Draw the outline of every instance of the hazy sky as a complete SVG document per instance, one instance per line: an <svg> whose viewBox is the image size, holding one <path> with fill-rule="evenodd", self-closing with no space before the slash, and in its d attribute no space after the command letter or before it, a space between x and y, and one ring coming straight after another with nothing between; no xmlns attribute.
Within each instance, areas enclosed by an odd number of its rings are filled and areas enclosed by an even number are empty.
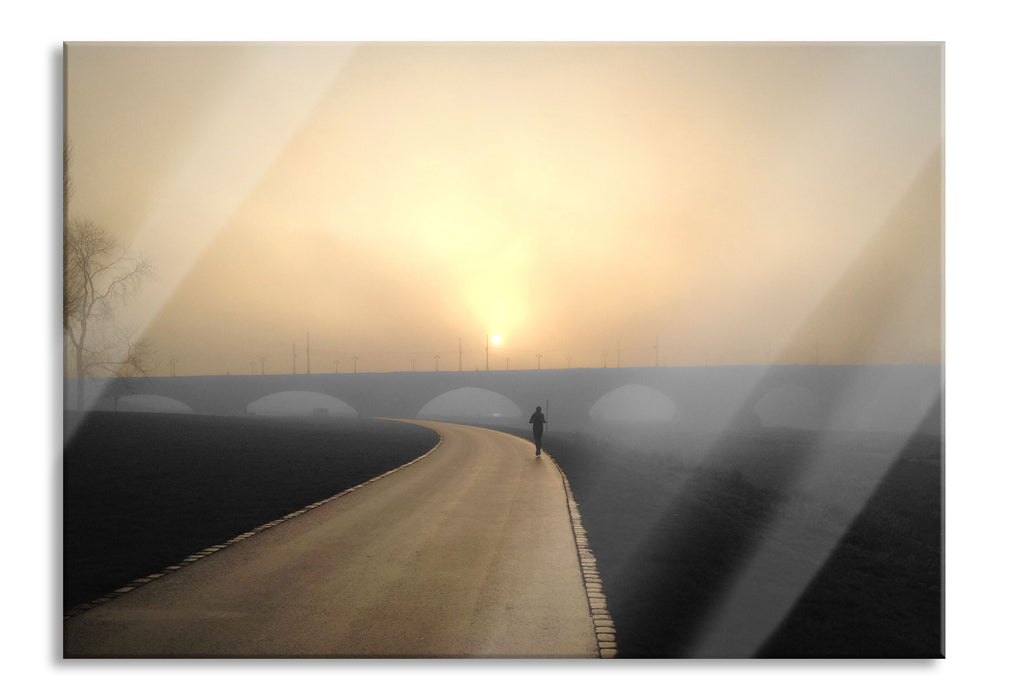
<svg viewBox="0 0 1009 700"><path fill-rule="evenodd" d="M246 373L291 371L294 342L299 373L305 371L305 336L310 332L312 372L350 371L356 354L360 371L406 370L456 369L461 337L464 369L483 368L486 333L501 335L503 343L491 351L491 368L550 367L613 365L638 365L661 364L800 362L938 362L942 360L942 47L938 44L629 44L349 44L231 45L71 44L66 48L66 127L73 150L71 215L91 219L153 260L158 272L120 318L129 331L153 341L163 374L174 357L180 374Z"/></svg>

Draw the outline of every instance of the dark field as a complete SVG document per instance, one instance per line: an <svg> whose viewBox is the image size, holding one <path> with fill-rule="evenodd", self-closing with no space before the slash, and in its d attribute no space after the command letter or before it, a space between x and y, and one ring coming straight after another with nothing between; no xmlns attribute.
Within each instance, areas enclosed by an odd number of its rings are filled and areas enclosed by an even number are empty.
<svg viewBox="0 0 1009 700"><path fill-rule="evenodd" d="M543 444L567 474L598 562L622 657L752 656L786 658L938 658L942 656L942 440L935 435L823 434L800 431L760 429L712 440L697 435L612 437L548 433ZM723 634L704 641L716 612L732 591L731 585L752 561L758 561L731 616L739 629L756 632L748 646L744 634ZM769 612L789 588L796 590L777 616Z"/></svg>
<svg viewBox="0 0 1009 700"><path fill-rule="evenodd" d="M64 448L63 505L64 586L63 602L65 611L101 596L130 581L159 571L190 555L359 484L414 459L438 444L438 434L419 426L384 420L340 421L272 418L100 412L89 414ZM64 426L69 426L75 416L66 414Z"/></svg>
<svg viewBox="0 0 1009 700"><path fill-rule="evenodd" d="M564 433L547 432L543 444L567 474L597 558L622 657L661 658L708 656L810 658L934 658L942 656L942 438L934 435L829 434L779 429L756 429L718 437L698 434ZM421 455L438 441L434 433L408 424L368 420L347 422L94 413L65 451L64 500L64 605L68 609L285 514L349 488ZM730 620L719 633L715 619ZM743 585L732 586L747 571Z"/></svg>

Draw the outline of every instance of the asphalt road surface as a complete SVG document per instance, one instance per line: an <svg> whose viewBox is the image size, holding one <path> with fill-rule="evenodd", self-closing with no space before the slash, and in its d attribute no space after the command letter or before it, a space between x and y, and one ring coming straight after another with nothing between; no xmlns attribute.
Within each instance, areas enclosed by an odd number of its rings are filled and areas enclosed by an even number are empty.
<svg viewBox="0 0 1009 700"><path fill-rule="evenodd" d="M532 444L509 434L454 424L418 421L443 435L442 444L423 459L305 513L256 534L64 621L64 657L105 657L232 657L255 658L300 657L599 657L599 652L561 476L548 457L535 458Z"/></svg>

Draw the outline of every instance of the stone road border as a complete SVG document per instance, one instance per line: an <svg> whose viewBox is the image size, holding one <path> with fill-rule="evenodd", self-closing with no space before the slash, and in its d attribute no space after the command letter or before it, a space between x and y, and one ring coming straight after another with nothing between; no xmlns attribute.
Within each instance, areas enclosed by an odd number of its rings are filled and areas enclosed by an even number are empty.
<svg viewBox="0 0 1009 700"><path fill-rule="evenodd" d="M561 476L566 494L571 525L577 548L586 595L594 628L598 651L600 658L614 658L617 654L616 631L609 612L601 578L596 565L596 559L588 543L587 532L582 524L580 513L568 480L562 468L546 451L541 451L551 461Z"/></svg>
<svg viewBox="0 0 1009 700"><path fill-rule="evenodd" d="M63 620L66 621L75 616L104 604L115 598L130 592L150 582L169 574L230 546L344 496L416 463L431 455L442 444L443 438L438 432L439 439L436 445L422 455L402 465L369 480L274 520L258 526L252 530L239 535L221 544L204 549L188 557L176 564L169 566L158 572L145 577L136 579L121 587L101 597L76 606L64 614Z"/></svg>

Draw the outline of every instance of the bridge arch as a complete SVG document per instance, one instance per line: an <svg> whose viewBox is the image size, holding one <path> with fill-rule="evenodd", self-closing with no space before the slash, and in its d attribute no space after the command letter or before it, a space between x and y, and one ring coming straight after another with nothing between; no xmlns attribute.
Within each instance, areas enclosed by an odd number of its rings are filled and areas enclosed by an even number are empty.
<svg viewBox="0 0 1009 700"><path fill-rule="evenodd" d="M357 410L347 402L329 394L311 391L292 390L270 393L247 404L245 410L249 415L296 416L323 416L343 418L355 418L359 415Z"/></svg>
<svg viewBox="0 0 1009 700"><path fill-rule="evenodd" d="M678 408L669 396L653 388L636 383L623 385L608 392L594 402L589 410L589 417L594 423L646 426L664 426L672 424L678 417Z"/></svg>
<svg viewBox="0 0 1009 700"><path fill-rule="evenodd" d="M445 392L428 401L417 413L417 419L478 422L496 424L512 424L521 421L523 414L522 409L508 397L498 392L477 387L467 386Z"/></svg>
<svg viewBox="0 0 1009 700"><path fill-rule="evenodd" d="M767 423L795 425L794 418L818 429L914 431L925 413L932 430L941 432L943 380L942 366L797 366L746 366L662 368L594 368L563 370L272 375L121 378L86 378L83 383L86 410L116 410L116 400L131 395L148 394L174 398L204 415L234 415L244 413L251 402L272 393L297 390L320 392L345 401L362 416L414 418L425 405L448 391L468 387L485 389L507 397L521 408L522 427L536 404L548 409L551 430L578 430L593 424L589 412L606 393L634 383L653 389L671 399L675 408L674 429L692 427L707 431L719 431L728 427L751 429ZM812 410L784 422L785 399L791 390ZM64 407L75 411L77 380L64 379ZM790 384L794 386L771 393L775 388Z"/></svg>
<svg viewBox="0 0 1009 700"><path fill-rule="evenodd" d="M114 397L114 410L128 412L165 413L194 413L193 409L186 403L170 397L157 394L125 394Z"/></svg>

